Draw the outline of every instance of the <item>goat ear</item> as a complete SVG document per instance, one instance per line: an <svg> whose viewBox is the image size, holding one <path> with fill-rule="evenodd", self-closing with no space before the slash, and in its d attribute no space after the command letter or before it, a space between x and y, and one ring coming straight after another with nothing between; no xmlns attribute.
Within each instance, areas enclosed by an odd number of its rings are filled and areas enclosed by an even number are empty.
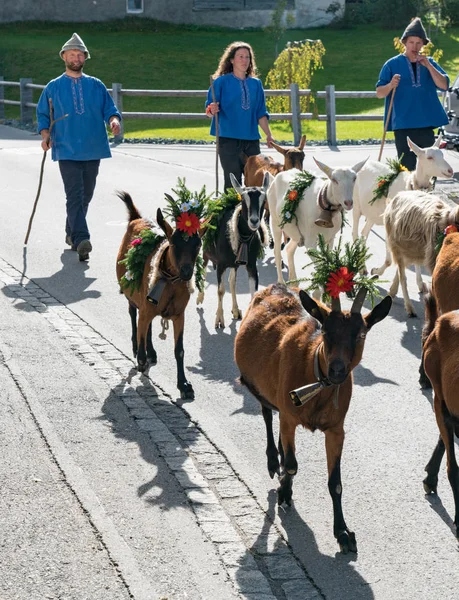
<svg viewBox="0 0 459 600"><path fill-rule="evenodd" d="M271 179L272 175L268 172L270 171L265 171L263 181L262 188L265 193L266 193L268 188L271 183Z"/></svg>
<svg viewBox="0 0 459 600"><path fill-rule="evenodd" d="M299 146L300 151L301 150L303 150L306 142L306 135L303 135L301 138Z"/></svg>
<svg viewBox="0 0 459 600"><path fill-rule="evenodd" d="M364 320L368 330L374 325L379 322L383 320L388 314L392 305L392 299L390 296L386 296L382 301L375 306L371 312L364 316Z"/></svg>
<svg viewBox="0 0 459 600"><path fill-rule="evenodd" d="M243 191L241 186L239 182L237 180L233 173L230 173L230 179L234 189L240 194L242 195Z"/></svg>
<svg viewBox="0 0 459 600"><path fill-rule="evenodd" d="M408 145L413 152L418 156L425 152L424 151L424 150L418 146L407 136L407 141Z"/></svg>
<svg viewBox="0 0 459 600"><path fill-rule="evenodd" d="M283 148L276 143L275 142L271 142L272 147L276 149L277 151L285 156L287 152L287 150Z"/></svg>
<svg viewBox="0 0 459 600"><path fill-rule="evenodd" d="M369 157L367 157L367 158L360 162L356 164L352 167L352 170L356 173L358 173L365 164L367 161Z"/></svg>
<svg viewBox="0 0 459 600"><path fill-rule="evenodd" d="M173 229L172 228L169 224L164 218L163 214L160 208L158 208L157 213L157 222L159 226L164 232L166 235L168 239L170 239L173 233Z"/></svg>
<svg viewBox="0 0 459 600"><path fill-rule="evenodd" d="M314 160L317 166L326 174L329 179L331 179L333 171L333 169L332 169L325 164L313 157Z"/></svg>
<svg viewBox="0 0 459 600"><path fill-rule="evenodd" d="M313 317L323 324L328 314L328 312L325 308L321 306L304 290L300 290L299 295L301 303L305 310Z"/></svg>
<svg viewBox="0 0 459 600"><path fill-rule="evenodd" d="M442 132L440 132L437 137L436 141L434 145L435 147L440 148L441 143L443 138L443 136Z"/></svg>

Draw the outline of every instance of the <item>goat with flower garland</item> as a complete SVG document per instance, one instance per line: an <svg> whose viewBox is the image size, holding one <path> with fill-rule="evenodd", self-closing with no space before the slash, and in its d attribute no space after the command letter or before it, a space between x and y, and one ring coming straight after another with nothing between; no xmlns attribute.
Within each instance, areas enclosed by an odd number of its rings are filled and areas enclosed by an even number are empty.
<svg viewBox="0 0 459 600"><path fill-rule="evenodd" d="M179 197L179 201L166 194L169 207L165 212L175 219L176 225L175 229L166 221L160 208L157 212L157 221L159 229L151 222L140 215L129 194L120 191L118 195L125 204L129 213L128 226L118 253L116 270L121 292L125 294L128 301L132 327L132 346L134 355L137 359L137 369L142 372L147 369L149 364L157 364L157 355L152 342L152 320L157 316L162 317L164 328L169 318L173 324L175 346L174 350L177 367L177 386L183 398L194 398L194 392L191 384L187 381L184 370L184 356L183 339L185 318L184 313L192 292L191 279L195 270L196 285L200 288L200 274L201 223L200 219L205 201L205 187L200 194L192 194L186 189L184 181L179 179L178 191L173 190Z"/></svg>
<svg viewBox="0 0 459 600"><path fill-rule="evenodd" d="M352 371L361 360L367 333L377 323L387 316L392 302L390 297L385 298L363 317L361 311L365 297L368 292L373 296L376 290L372 281L359 274L366 255L360 248L347 250L345 257L328 248L322 236L319 250L314 250L317 266L315 283L326 289L326 295L331 298L331 309L319 301L315 301L306 291L288 288L282 284L274 284L255 295L247 311L235 340L235 360L241 374L240 380L260 402L267 433L267 464L270 477L279 474L278 503L291 504L293 479L298 467L295 455L295 430L299 424L313 431L319 429L324 432L328 470L328 485L334 512L334 534L343 552L357 551L355 535L348 527L344 519L342 507L342 488L340 466L344 437L344 422L351 400L353 381ZM342 311L339 298L341 292L354 298L351 311ZM277 447L273 435L273 411L279 411L280 435Z"/></svg>

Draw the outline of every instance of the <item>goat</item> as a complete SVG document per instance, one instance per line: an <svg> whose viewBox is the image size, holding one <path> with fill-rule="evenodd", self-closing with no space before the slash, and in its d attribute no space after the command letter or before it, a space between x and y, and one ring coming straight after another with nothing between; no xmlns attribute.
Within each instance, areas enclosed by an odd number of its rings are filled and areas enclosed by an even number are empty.
<svg viewBox="0 0 459 600"><path fill-rule="evenodd" d="M405 309L409 317L416 317L416 313L408 295L405 269L407 265L424 265L431 274L434 268L436 259L436 252L435 248L438 236L450 224L459 224L459 207L453 208L438 196L417 190L400 192L388 203L384 213L384 224L386 231L386 242L397 268L389 293L393 299L396 295L400 282L403 293ZM420 269L416 269L416 280L420 292L426 291L426 287L422 280Z"/></svg>
<svg viewBox="0 0 459 600"><path fill-rule="evenodd" d="M266 194L269 182L269 173L265 172L262 187L242 187L231 172L230 177L233 187L241 195L241 203L234 207L226 209L221 219L215 242L209 247L204 247L203 256L204 270L210 259L217 270L218 302L215 324L215 328L224 328L223 299L225 292L225 284L223 276L227 268L232 269L229 278L230 289L232 296L232 314L234 319L239 319L243 316L237 304L236 287L237 270L240 264L245 264L248 272L250 292L252 296L258 288L258 278L257 261L262 245L266 245L268 239L267 230L262 220ZM204 301L204 292L200 292L197 299L197 305Z"/></svg>
<svg viewBox="0 0 459 600"><path fill-rule="evenodd" d="M407 137L407 143L417 157L416 169L412 172L406 171L401 171L390 185L387 197L381 197L372 202L374 191L377 187L378 177L388 175L390 171L389 167L381 162L373 161L368 161L358 174L355 185L354 192L353 219L353 239L357 240L360 216L365 217L365 224L360 235L367 239L373 225L383 225L383 215L386 205L398 192L406 190L429 190L432 186L432 178L451 178L454 174L453 170L443 157L443 153L440 147L442 136L439 135L434 145L424 149L419 147ZM390 254L386 248L386 261L381 267L372 269L371 274L382 275L386 267L391 264Z"/></svg>
<svg viewBox="0 0 459 600"><path fill-rule="evenodd" d="M437 256L431 279L431 295L433 295L439 314L443 314L447 312L459 309L459 298L457 292L457 288L459 281L459 234L455 233L448 233L444 239L440 250ZM422 357L421 365L419 370L420 374L419 382L421 387L425 389L431 387L431 383L425 373ZM422 333L422 346L424 347L426 340L432 329L431 319L426 319Z"/></svg>
<svg viewBox="0 0 459 600"><path fill-rule="evenodd" d="M315 163L324 172L328 179L324 184L323 178L315 178L300 200L296 210L297 222L286 223L281 231L280 227L282 207L285 201L285 197L290 184L300 172L295 168L277 175L268 190L268 201L271 214L271 224L274 241L274 252L279 283L284 283L282 272L281 241L282 230L291 239L286 248L288 261L289 279L293 280L297 278L293 258L298 245L308 248L316 248L318 235L322 233L326 242L331 246L337 232L341 227L343 210L351 211L353 203L353 189L357 173L365 165L366 159L349 168L331 168L314 158ZM331 227L325 228L316 224L324 209L330 212L331 221Z"/></svg>
<svg viewBox="0 0 459 600"><path fill-rule="evenodd" d="M165 239L146 259L142 281L139 290L121 289L128 301L132 328L132 347L134 356L137 360L137 370L143 372L148 368L148 364L157 364L157 355L152 343L151 323L158 314L163 319L171 319L173 323L175 345L174 350L177 367L177 386L181 393L181 398L195 398L192 386L185 377L183 340L184 328L184 312L190 298L190 281L192 277L197 257L201 247L201 239L197 233L185 239L181 232L173 229L163 216L162 211L158 207L157 216L157 223L165 235ZM118 253L116 269L118 281L126 274L126 266L120 262L124 259L133 239L138 238L141 231L147 228L152 228L152 223L141 216L128 193L119 191L118 196L126 205L129 215L128 225ZM159 273L164 287L154 305L147 297L154 288Z"/></svg>
<svg viewBox="0 0 459 600"><path fill-rule="evenodd" d="M338 298L332 300L332 309L314 300L304 290L292 290L281 284L273 284L254 296L242 322L235 340L235 361L241 373L240 380L260 402L267 432L267 465L271 479L282 470L278 492L278 504L291 504L293 479L298 467L295 455L295 431L298 424L313 431L319 429L324 432L328 469L328 487L332 499L334 515L334 534L343 552L357 551L355 536L348 528L343 517L340 465L344 436L344 421L351 400L353 380L352 370L360 363L367 333L372 326L386 317L393 301L387 296L365 316L360 315L366 292L362 287L357 294L350 311L342 312ZM273 410L279 411L280 425L279 445L275 445L272 426ZM311 383L312 392L296 389Z"/></svg>
<svg viewBox="0 0 459 600"><path fill-rule="evenodd" d="M439 439L431 457L425 468L427 475L423 482L426 494L437 493L438 474L442 459L446 448L448 478L453 492L455 507L455 515L456 537L459 538L459 470L455 455L455 446L454 435L459 436L459 404L457 391L459 387L459 366L457 350L459 342L459 310L448 311L438 317L438 308L434 295L429 295L425 298L426 314L426 325L430 332L423 346L425 372L432 383L434 394L434 408L436 419L440 433Z"/></svg>
<svg viewBox="0 0 459 600"><path fill-rule="evenodd" d="M247 157L244 169L244 186L261 186L263 181L265 171L269 171L274 177L280 172L289 170L293 168L302 170L305 155L303 150L306 142L306 136L302 136L299 146L285 149L272 141L272 145L277 151L284 155L284 166L270 157L262 154Z"/></svg>

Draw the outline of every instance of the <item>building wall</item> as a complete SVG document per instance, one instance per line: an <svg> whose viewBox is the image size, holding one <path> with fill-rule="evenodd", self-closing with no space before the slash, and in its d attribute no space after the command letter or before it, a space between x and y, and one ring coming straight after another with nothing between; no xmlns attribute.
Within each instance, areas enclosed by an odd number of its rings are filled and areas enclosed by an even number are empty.
<svg viewBox="0 0 459 600"><path fill-rule="evenodd" d="M27 20L78 22L101 21L126 17L126 0L81 0L70 2L59 0L1 0L0 5L0 22L29 21ZM144 11L141 16L178 24L207 25L223 26L233 28L264 27L270 23L272 10L193 10L193 0L144 0ZM327 25L334 16L325 12L333 0L295 0L295 9L289 11L293 19L292 28L308 28ZM345 0L337 0L344 7Z"/></svg>

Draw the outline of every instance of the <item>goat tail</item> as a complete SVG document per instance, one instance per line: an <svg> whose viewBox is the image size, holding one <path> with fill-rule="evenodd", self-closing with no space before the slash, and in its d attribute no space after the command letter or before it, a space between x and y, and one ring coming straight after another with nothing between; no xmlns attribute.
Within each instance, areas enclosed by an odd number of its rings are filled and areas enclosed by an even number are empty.
<svg viewBox="0 0 459 600"><path fill-rule="evenodd" d="M424 300L425 310L425 323L422 332L422 347L434 328L439 315L438 312L438 307L436 299L431 290L429 293L425 294Z"/></svg>
<svg viewBox="0 0 459 600"><path fill-rule="evenodd" d="M142 218L130 195L126 192L122 191L116 191L116 195L124 202L128 210L129 214L129 222Z"/></svg>

